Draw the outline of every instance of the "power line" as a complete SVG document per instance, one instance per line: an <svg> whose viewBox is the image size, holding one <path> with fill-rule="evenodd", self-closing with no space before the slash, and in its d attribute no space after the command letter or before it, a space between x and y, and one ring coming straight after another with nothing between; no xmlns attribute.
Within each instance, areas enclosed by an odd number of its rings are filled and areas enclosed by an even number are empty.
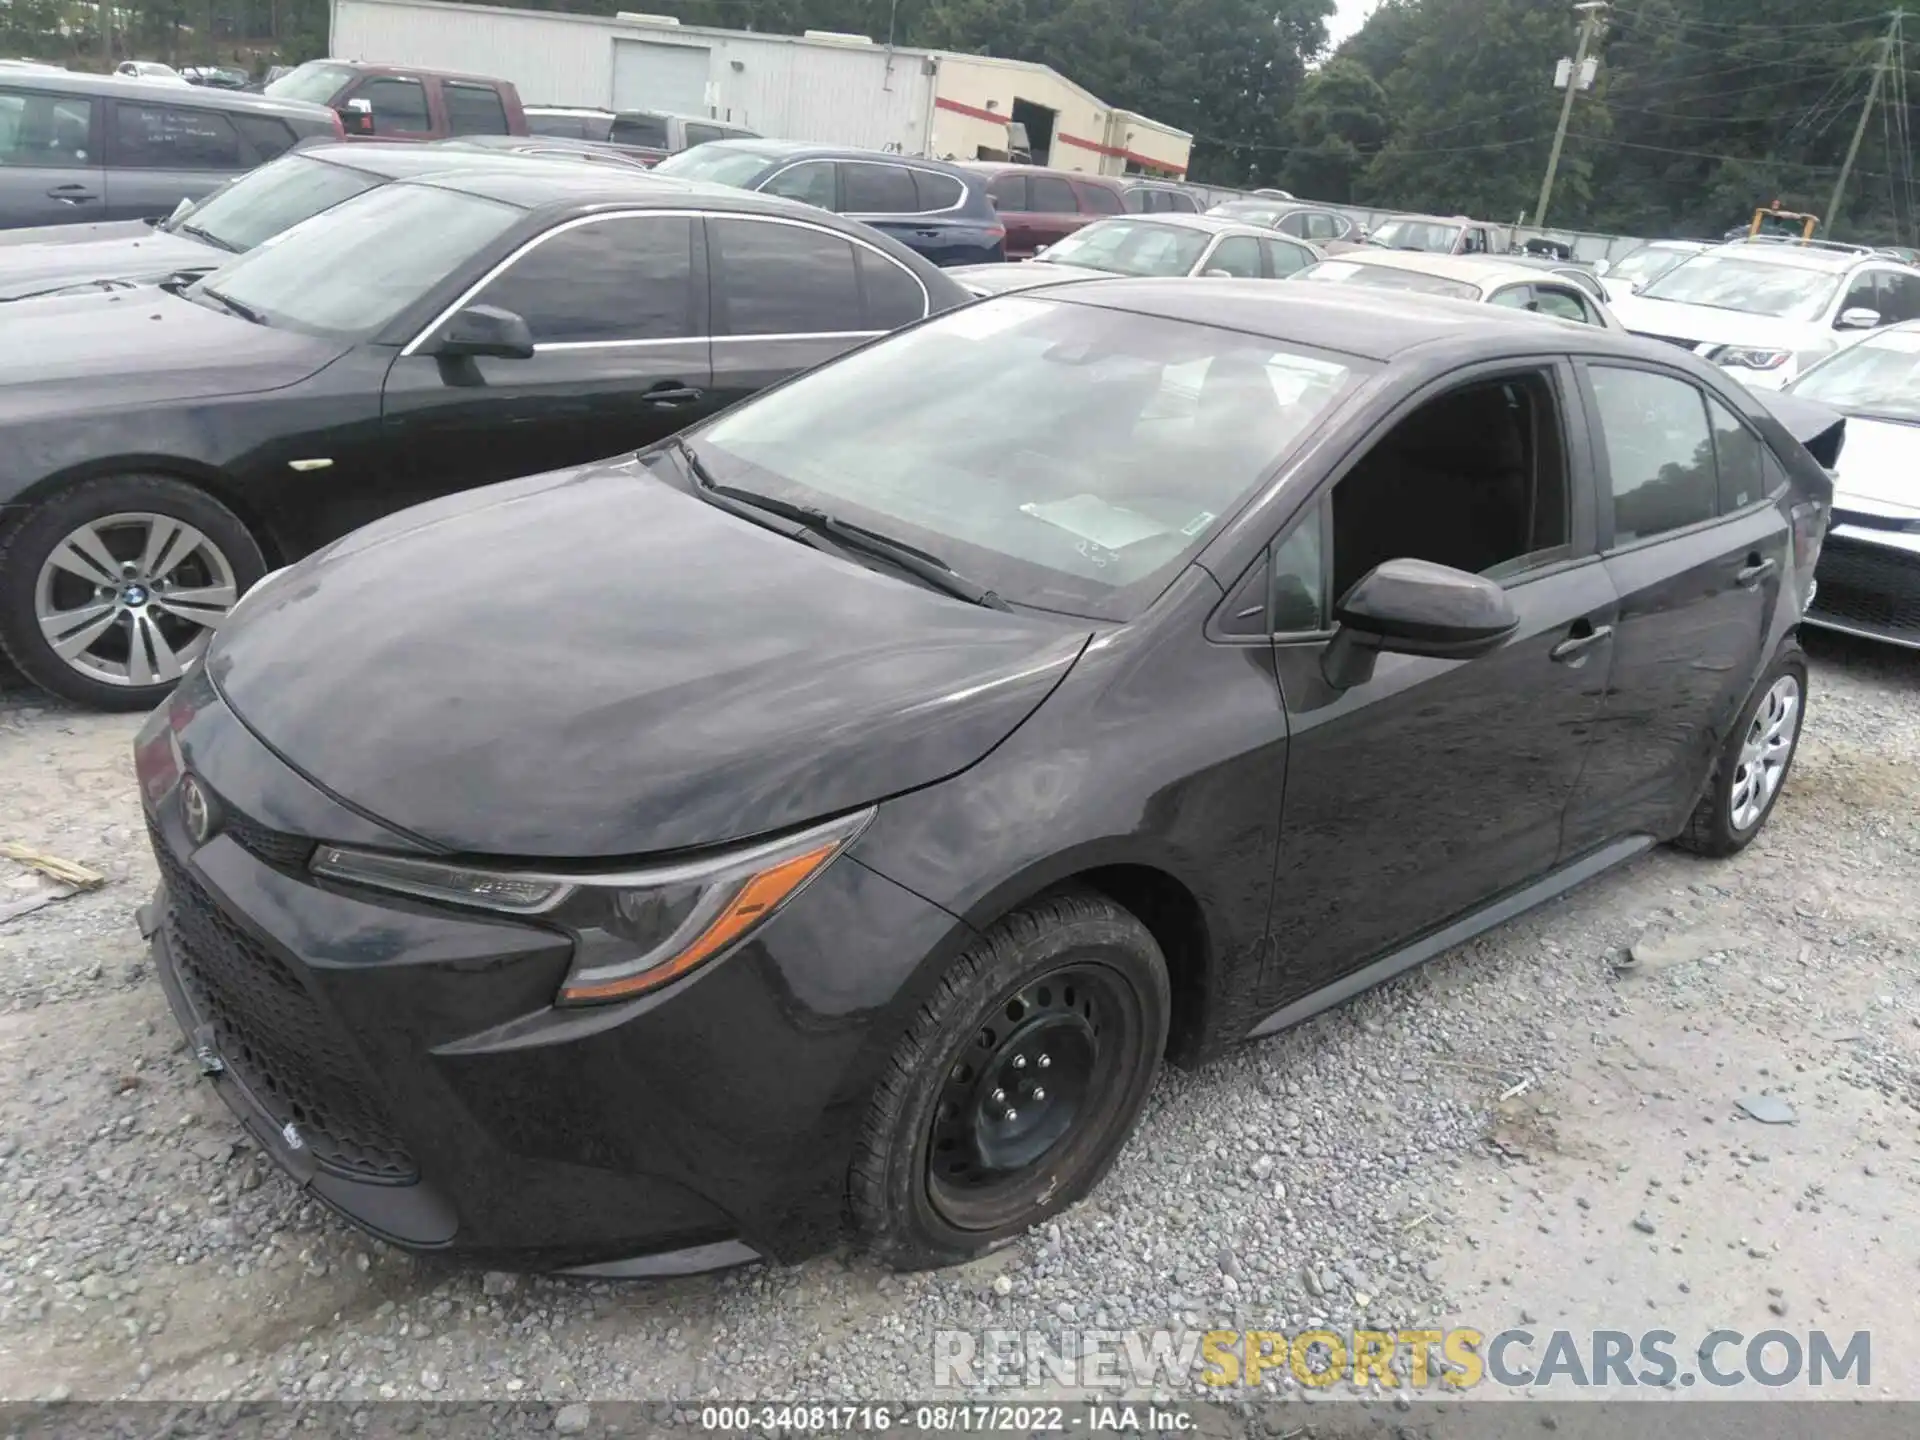
<svg viewBox="0 0 1920 1440"><path fill-rule="evenodd" d="M1848 19L1811 22L1751 23L1711 21L1682 16L1650 16L1644 11L1615 7L1613 13L1652 28L1664 25L1679 29L1701 29L1762 36L1780 33L1799 33L1820 30L1829 30L1865 24L1878 25L1886 18L1884 14L1859 16Z"/></svg>

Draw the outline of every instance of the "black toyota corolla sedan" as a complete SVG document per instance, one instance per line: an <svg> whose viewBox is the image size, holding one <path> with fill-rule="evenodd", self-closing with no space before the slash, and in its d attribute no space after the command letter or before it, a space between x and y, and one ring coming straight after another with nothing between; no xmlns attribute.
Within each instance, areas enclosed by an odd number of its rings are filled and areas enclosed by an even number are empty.
<svg viewBox="0 0 1920 1440"><path fill-rule="evenodd" d="M631 451L883 332L971 298L924 259L866 227L791 201L571 161L504 156L475 170L472 155L442 154L462 169L390 183L342 202L205 276L146 289L36 298L7 306L0 366L0 645L29 679L70 700L111 708L150 708L179 680L234 602L260 575L378 516L451 491Z"/></svg>
<svg viewBox="0 0 1920 1440"><path fill-rule="evenodd" d="M137 768L164 884L141 920L201 1067L274 1157L333 1207L396 1243L537 1265L639 1275L817 1251L852 1227L893 1264L932 1265L973 1255L1087 1194L1129 1136L1164 1056L1184 1065L1297 1021L1664 841L1725 856L1761 830L1793 758L1807 687L1797 636L1832 489L1821 464L1754 395L1674 348L1464 302L1257 282L1116 280L981 301L864 348L634 457L466 492L377 522L259 585L137 742Z"/></svg>

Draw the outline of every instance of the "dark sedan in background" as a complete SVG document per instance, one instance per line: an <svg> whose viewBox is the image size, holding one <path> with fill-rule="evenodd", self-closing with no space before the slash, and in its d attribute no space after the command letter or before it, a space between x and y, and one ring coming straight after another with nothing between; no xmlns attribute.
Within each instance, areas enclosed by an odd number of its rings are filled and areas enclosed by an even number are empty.
<svg viewBox="0 0 1920 1440"><path fill-rule="evenodd" d="M598 167L509 157L489 167L392 183L357 196L194 282L34 299L6 308L9 347L0 358L0 644L28 679L77 702L126 708L150 707L198 655L235 600L267 570L381 515L444 492L629 451L884 332L969 297L915 254L864 228L791 202Z"/></svg>
<svg viewBox="0 0 1920 1440"><path fill-rule="evenodd" d="M1807 690L1797 635L1832 484L1757 395L1673 347L1459 301L1308 284L1119 279L980 301L820 368L640 456L457 495L371 525L257 589L135 748L162 885L142 928L200 1066L266 1151L324 1201L393 1242L522 1264L650 1274L824 1250L852 1229L892 1265L929 1266L976 1256L1084 1197L1133 1131L1164 1055L1188 1065L1320 1011L1664 841L1727 856L1761 832L1792 763Z"/></svg>
<svg viewBox="0 0 1920 1440"><path fill-rule="evenodd" d="M1007 231L987 197L984 179L956 165L888 153L755 139L708 142L661 161L653 173L729 186L791 199L861 221L943 267L1005 260Z"/></svg>

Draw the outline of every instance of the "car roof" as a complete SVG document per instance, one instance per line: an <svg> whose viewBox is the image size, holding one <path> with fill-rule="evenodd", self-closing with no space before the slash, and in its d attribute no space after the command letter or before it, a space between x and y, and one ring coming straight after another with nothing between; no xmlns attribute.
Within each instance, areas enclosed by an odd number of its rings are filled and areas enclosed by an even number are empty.
<svg viewBox="0 0 1920 1440"><path fill-rule="evenodd" d="M1479 221L1464 215L1437 215L1414 212L1398 212L1390 215L1379 223L1383 225L1397 221L1451 225L1486 225L1490 222Z"/></svg>
<svg viewBox="0 0 1920 1440"><path fill-rule="evenodd" d="M583 107L548 105L524 105L523 110L526 114L617 118L637 116L679 120L686 122L708 125L745 133L748 127L710 117L647 107L639 107L616 110L598 107ZM742 133L738 138L754 138L750 134Z"/></svg>
<svg viewBox="0 0 1920 1440"><path fill-rule="evenodd" d="M311 66L330 66L385 76L427 76L442 79L470 82L497 87L507 83L498 76L400 63L324 57L305 62L294 69Z"/></svg>
<svg viewBox="0 0 1920 1440"><path fill-rule="evenodd" d="M1054 167L1040 166L1018 162L976 161L956 162L959 168L987 175L998 175L1008 173L1021 173L1054 177L1076 181L1090 182L1106 188L1124 190L1128 182L1120 178Z"/></svg>
<svg viewBox="0 0 1920 1440"><path fill-rule="evenodd" d="M882 150L800 141L781 140L743 135L707 142L697 148L704 151L710 148L764 155L769 160L815 159L830 160L865 160L897 164L951 175L962 179L979 177L975 166Z"/></svg>
<svg viewBox="0 0 1920 1440"><path fill-rule="evenodd" d="M393 179L403 179L453 170L468 170L489 166L498 168L519 158L511 149L499 149L411 142L377 143L322 140L303 145L289 153ZM530 137L511 137L524 143ZM538 157L525 157L536 162Z"/></svg>
<svg viewBox="0 0 1920 1440"><path fill-rule="evenodd" d="M1147 212L1104 217L1093 224L1117 222L1163 225L1200 231L1211 234L1243 233L1262 238L1278 238L1297 242L1298 238L1278 234L1270 228L1223 215L1179 212Z"/></svg>
<svg viewBox="0 0 1920 1440"><path fill-rule="evenodd" d="M110 98L140 99L198 108L300 116L304 118L324 117L330 113L325 105L215 87L185 87L169 81L155 81L120 75L99 75L60 70L23 69L6 71L9 88Z"/></svg>
<svg viewBox="0 0 1920 1440"><path fill-rule="evenodd" d="M1664 355L1672 348L1594 326L1542 323L1542 317L1527 311L1411 292L1362 287L1279 283L1269 280L1192 279L1117 278L1094 284L1063 283L1058 288L1061 299L1228 329L1374 361L1388 361L1417 346L1439 342L1483 340L1545 354L1577 351L1628 356ZM1027 296L1049 296L1053 286L1020 292Z"/></svg>
<svg viewBox="0 0 1920 1440"><path fill-rule="evenodd" d="M801 202L701 181L685 180L644 170L582 164L518 155L498 158L494 165L420 176L404 183L423 184L494 200L529 210L588 210L611 205L639 209L695 206L701 210L797 217L817 223L837 224L838 217ZM858 224L844 221L844 228L859 230Z"/></svg>
<svg viewBox="0 0 1920 1440"><path fill-rule="evenodd" d="M1494 257L1450 256L1380 249L1363 249L1345 252L1334 258L1341 262L1360 264L1424 273L1479 286L1538 281L1544 267ZM1563 267L1568 262L1554 262Z"/></svg>
<svg viewBox="0 0 1920 1440"><path fill-rule="evenodd" d="M1817 244L1801 244L1792 240L1747 238L1711 246L1703 253L1736 255L1782 266L1826 273L1840 273L1867 263L1903 265L1897 258L1877 254L1861 249L1828 248Z"/></svg>

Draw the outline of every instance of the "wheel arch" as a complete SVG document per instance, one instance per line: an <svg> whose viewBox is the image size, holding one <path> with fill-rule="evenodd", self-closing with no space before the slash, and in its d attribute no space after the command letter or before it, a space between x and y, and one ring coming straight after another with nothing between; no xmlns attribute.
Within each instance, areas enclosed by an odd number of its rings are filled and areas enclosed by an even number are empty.
<svg viewBox="0 0 1920 1440"><path fill-rule="evenodd" d="M263 511L249 503L235 478L219 468L188 457L170 454L125 454L85 461L54 472L30 484L7 503L15 524L36 504L56 494L92 481L125 476L148 476L167 479L199 489L232 512L252 534L266 558L269 570L298 557L287 536L276 528Z"/></svg>

